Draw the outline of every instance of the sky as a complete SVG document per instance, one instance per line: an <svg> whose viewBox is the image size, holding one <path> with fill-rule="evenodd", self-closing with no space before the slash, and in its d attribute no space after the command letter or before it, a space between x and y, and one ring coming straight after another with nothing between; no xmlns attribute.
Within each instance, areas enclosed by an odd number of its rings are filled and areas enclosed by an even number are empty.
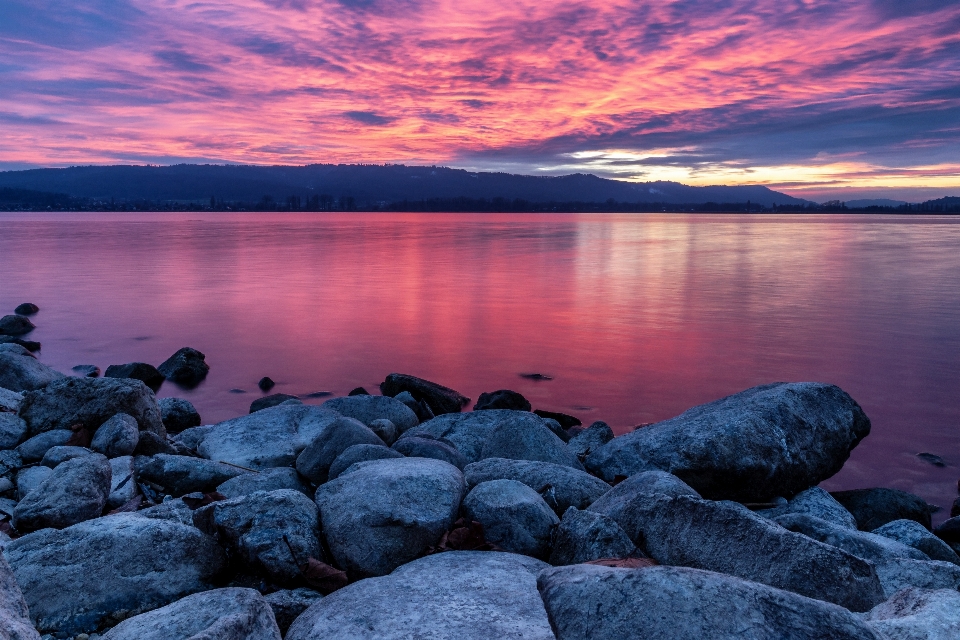
<svg viewBox="0 0 960 640"><path fill-rule="evenodd" d="M673 180L689 184L760 184L815 201L877 197L916 201L960 193L960 0L724 0L551 2L519 0L4 0L0 4L0 169L87 164L207 162L273 164L348 163L429 164L540 175L586 172L628 181Z"/></svg>

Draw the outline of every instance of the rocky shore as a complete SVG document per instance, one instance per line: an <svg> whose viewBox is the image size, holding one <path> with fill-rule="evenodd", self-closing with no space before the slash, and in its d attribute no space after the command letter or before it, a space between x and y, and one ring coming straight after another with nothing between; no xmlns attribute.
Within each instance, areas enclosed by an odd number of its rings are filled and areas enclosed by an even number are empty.
<svg viewBox="0 0 960 640"><path fill-rule="evenodd" d="M816 383L778 383L755 387L617 437L603 421L584 427L572 416L535 410L521 394L506 389L484 393L475 404L452 389L408 375L389 374L375 396L360 388L316 407L279 393L256 400L249 415L207 425L187 400L154 396L164 381L188 387L201 381L209 369L202 352L186 347L157 367L142 362L108 366L79 365L69 376L45 366L36 356L41 346L22 337L32 331L35 305L23 304L0 322L0 640L66 639L85 640L312 640L330 638L529 639L960 639L960 516L931 529L932 506L912 494L880 487L829 493L817 485L840 470L854 447L870 433L870 421L853 398L836 386Z"/></svg>

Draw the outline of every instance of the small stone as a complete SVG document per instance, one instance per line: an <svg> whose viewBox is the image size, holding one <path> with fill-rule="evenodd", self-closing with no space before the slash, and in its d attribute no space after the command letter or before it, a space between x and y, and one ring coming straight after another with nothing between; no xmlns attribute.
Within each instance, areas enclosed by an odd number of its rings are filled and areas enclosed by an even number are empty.
<svg viewBox="0 0 960 640"><path fill-rule="evenodd" d="M162 398L158 400L158 406L160 410L162 422L169 433L179 433L187 429L199 426L202 419L192 403L184 399L172 398Z"/></svg>
<svg viewBox="0 0 960 640"><path fill-rule="evenodd" d="M39 434L28 439L19 445L16 450L21 457L24 463L39 462L51 447L65 445L73 436L73 432L68 430L61 429L57 429Z"/></svg>
<svg viewBox="0 0 960 640"><path fill-rule="evenodd" d="M313 493L303 481L295 469L287 467L277 467L262 470L257 473L244 473L236 476L217 486L216 491L229 499L235 498L261 491L274 491L282 489L288 489L298 491L311 497Z"/></svg>
<svg viewBox="0 0 960 640"><path fill-rule="evenodd" d="M931 453L923 452L917 454L917 457L929 463L934 466L942 468L947 466L947 464L942 457Z"/></svg>
<svg viewBox="0 0 960 640"><path fill-rule="evenodd" d="M538 409L533 412L542 418L548 419L546 418L552 419L558 422L562 429L566 430L573 427L582 425L582 421L573 416L564 413L547 411Z"/></svg>
<svg viewBox="0 0 960 640"><path fill-rule="evenodd" d="M16 307L15 312L17 315L21 315L26 316L35 314L39 312L39 308L36 304L30 303L22 303Z"/></svg>
<svg viewBox="0 0 960 640"><path fill-rule="evenodd" d="M321 484L327 481L329 469L335 459L349 447L358 444L383 444L382 440L361 422L355 419L341 416L325 428L297 457L296 468L299 473L315 484Z"/></svg>
<svg viewBox="0 0 960 640"><path fill-rule="evenodd" d="M447 413L458 413L470 402L468 398L450 388L411 375L391 373L380 386L382 395L393 397L404 391L408 392L417 400L425 400L435 415Z"/></svg>
<svg viewBox="0 0 960 640"><path fill-rule="evenodd" d="M399 431L394 423L387 419L384 418L371 421L367 426L389 446L395 442L399 434Z"/></svg>
<svg viewBox="0 0 960 640"><path fill-rule="evenodd" d="M582 461L592 452L598 449L609 442L614 439L614 434L610 426L606 423L602 421L596 421L586 428L573 436L567 444L568 448Z"/></svg>
<svg viewBox="0 0 960 640"><path fill-rule="evenodd" d="M549 563L555 566L577 564L605 558L626 558L642 555L616 521L601 514L588 511L581 511L571 506L564 514L554 536L553 546Z"/></svg>
<svg viewBox="0 0 960 640"><path fill-rule="evenodd" d="M94 454L91 450L84 447L74 446L55 446L48 450L41 461L41 465L53 469L65 462L72 459L86 456Z"/></svg>
<svg viewBox="0 0 960 640"><path fill-rule="evenodd" d="M258 387L264 392L268 392L274 387L276 383L270 378L265 376L258 381Z"/></svg>
<svg viewBox="0 0 960 640"><path fill-rule="evenodd" d="M362 387L358 387L351 390L348 394L348 396L370 395L368 391Z"/></svg>
<svg viewBox="0 0 960 640"><path fill-rule="evenodd" d="M158 367L159 372L171 381L187 387L193 387L197 385L206 377L210 367L205 361L205 354L189 347L183 347Z"/></svg>
<svg viewBox="0 0 960 640"><path fill-rule="evenodd" d="M102 424L96 431L91 443L91 449L112 458L132 455L136 449L140 438L140 434L137 422L133 417L123 413L118 413Z"/></svg>
<svg viewBox="0 0 960 640"><path fill-rule="evenodd" d="M156 392L160 387L164 381L164 376L153 366L149 364L140 362L135 362L121 365L109 365L103 375L108 378L121 378L136 379L142 381L149 387Z"/></svg>
<svg viewBox="0 0 960 640"><path fill-rule="evenodd" d="M529 412L532 408L530 402L520 393L510 390L499 390L494 392L482 393L479 397L477 403L473 406L473 411L499 409L509 409Z"/></svg>
<svg viewBox="0 0 960 640"><path fill-rule="evenodd" d="M559 519L538 493L523 483L513 480L493 480L479 484L470 491L463 502L462 508L467 517L482 524L486 541L494 544L506 551L543 559L549 555L552 532L559 523Z"/></svg>

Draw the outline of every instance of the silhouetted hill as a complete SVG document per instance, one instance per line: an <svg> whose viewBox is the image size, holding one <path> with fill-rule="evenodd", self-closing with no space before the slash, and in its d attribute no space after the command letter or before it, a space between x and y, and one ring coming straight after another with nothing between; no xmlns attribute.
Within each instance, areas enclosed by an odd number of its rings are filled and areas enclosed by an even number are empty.
<svg viewBox="0 0 960 640"><path fill-rule="evenodd" d="M0 187L64 193L74 197L98 200L209 202L212 196L218 201L237 202L286 201L292 196L305 201L321 195L337 200L351 198L355 206L361 208L410 201L466 199L471 200L519 200L531 203L605 203L611 200L622 203L700 204L705 203L751 203L769 207L774 204L799 206L810 203L760 186L724 186L692 187L673 182L630 183L581 174L552 177L476 172L439 167L391 165L314 165L304 166L177 165L173 166L92 166L0 172Z"/></svg>

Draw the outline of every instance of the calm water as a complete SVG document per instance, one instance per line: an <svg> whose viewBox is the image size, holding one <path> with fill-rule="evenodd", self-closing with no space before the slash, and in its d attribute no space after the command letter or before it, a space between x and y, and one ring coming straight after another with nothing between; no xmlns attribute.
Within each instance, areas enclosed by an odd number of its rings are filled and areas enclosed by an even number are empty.
<svg viewBox="0 0 960 640"><path fill-rule="evenodd" d="M260 377L268 374L279 383L273 392L344 394L357 385L373 390L389 372L406 372L441 382L475 399L481 392L509 387L526 395L537 408L573 413L586 423L603 418L621 432L757 384L782 380L812 380L836 383L855 396L873 421L873 431L827 489L883 485L912 491L947 509L955 496L960 462L960 220L942 217L613 215L311 214L0 214L0 310L9 313L21 301L41 306L31 338L43 342L42 360L66 373L76 364L159 363L183 345L201 349L212 367L208 380L191 392L166 383L159 394L190 398L208 423L246 413ZM940 469L915 456L922 451L941 455L949 465ZM555 378L538 383L518 376L536 371Z"/></svg>

